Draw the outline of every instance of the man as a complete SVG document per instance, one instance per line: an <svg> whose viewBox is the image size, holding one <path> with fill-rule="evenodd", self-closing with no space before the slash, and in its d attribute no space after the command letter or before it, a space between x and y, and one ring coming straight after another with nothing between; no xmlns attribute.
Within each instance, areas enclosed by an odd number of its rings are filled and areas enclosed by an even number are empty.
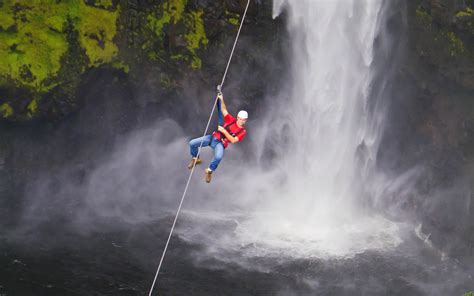
<svg viewBox="0 0 474 296"><path fill-rule="evenodd" d="M207 183L210 183L212 174L217 168L224 155L224 150L228 147L229 143L236 143L242 140L246 134L245 125L248 117L248 113L242 109L237 115L237 119L230 115L224 102L224 98L219 86L218 87L218 99L217 106L219 121L218 129L211 134L213 135L208 135L194 139L189 142L192 159L187 168L191 169L202 162L200 158L197 157L198 153L198 149L202 142L202 146L210 146L214 151L214 157L209 166L205 171L205 179Z"/></svg>

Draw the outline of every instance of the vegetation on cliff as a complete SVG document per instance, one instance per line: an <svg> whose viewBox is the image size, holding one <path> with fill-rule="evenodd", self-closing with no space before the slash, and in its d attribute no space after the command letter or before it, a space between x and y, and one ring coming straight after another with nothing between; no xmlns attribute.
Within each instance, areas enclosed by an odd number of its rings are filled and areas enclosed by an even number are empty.
<svg viewBox="0 0 474 296"><path fill-rule="evenodd" d="M423 56L429 55L433 60L433 62L439 64L439 60L450 56L452 57L473 56L472 47L468 44L472 43L471 36L468 27L459 26L460 20L472 10L468 7L464 10L458 12L450 18L450 22L445 24L436 12L436 8L429 5L423 1L418 1L419 3L416 8L416 25L419 38L415 42L418 46L418 52ZM471 23L467 20L466 24Z"/></svg>
<svg viewBox="0 0 474 296"><path fill-rule="evenodd" d="M3 107L4 112L0 116L17 120L27 120L35 117L40 103L45 100L44 95L56 88L61 90L62 95L72 98L80 76L87 68L99 66L112 61L117 55L118 49L113 40L116 34L116 21L120 12L120 5L114 6L111 1L95 1L87 4L83 1L36 1L13 0L0 2L0 103ZM80 67L75 67L73 62L64 63L65 58L75 60L83 60ZM82 52L71 48L71 46L80 46ZM77 38L77 45L71 37Z"/></svg>
<svg viewBox="0 0 474 296"><path fill-rule="evenodd" d="M157 50L149 52L149 57L153 60L162 59L166 59L166 44L178 50L172 53L170 57L175 61L183 61L189 64L192 68L197 69L201 68L201 60L197 52L201 47L205 47L208 43L202 17L203 13L203 9L191 10L185 10L187 0L167 0L162 3L156 11L150 12L147 16L147 28L151 30L155 36L150 42L156 45ZM145 43L144 48L150 47L150 44ZM164 39L168 36L168 40Z"/></svg>
<svg viewBox="0 0 474 296"><path fill-rule="evenodd" d="M44 117L57 118L69 113L79 106L76 96L77 89L85 73L90 69L107 66L138 77L134 65L153 64L160 68L186 68L190 70L199 70L202 66L202 55L209 42L205 17L208 11L203 10L207 7L188 0L167 0L138 5L134 1L116 0L47 0L39 1L17 0L0 1L0 120L23 121ZM235 24L238 14L227 12L220 3L211 5L214 9L222 9L221 15L228 23ZM158 81L165 88L175 85L175 77L163 70ZM220 17L218 11L213 17Z"/></svg>

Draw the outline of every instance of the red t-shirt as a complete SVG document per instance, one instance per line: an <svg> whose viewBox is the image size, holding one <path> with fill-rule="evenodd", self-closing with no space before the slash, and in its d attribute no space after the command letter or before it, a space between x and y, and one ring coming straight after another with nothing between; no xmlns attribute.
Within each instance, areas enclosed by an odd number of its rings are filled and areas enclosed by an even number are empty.
<svg viewBox="0 0 474 296"><path fill-rule="evenodd" d="M243 128L241 128L237 125L236 120L233 116L228 113L224 118L224 125L229 132L230 129L231 134L237 134L237 136L240 142L246 135L246 130ZM216 131L212 133L214 137L222 142L226 149L230 142L224 135L223 136L220 132ZM233 124L229 125L229 124L233 122L235 122ZM242 129L240 133L238 132ZM221 137L222 135L222 139L221 141Z"/></svg>

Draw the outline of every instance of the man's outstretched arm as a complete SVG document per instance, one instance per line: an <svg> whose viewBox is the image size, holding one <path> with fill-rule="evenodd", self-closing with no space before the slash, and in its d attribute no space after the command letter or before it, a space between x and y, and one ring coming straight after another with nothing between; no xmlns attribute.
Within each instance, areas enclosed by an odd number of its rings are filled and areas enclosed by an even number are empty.
<svg viewBox="0 0 474 296"><path fill-rule="evenodd" d="M228 112L226 106L224 102L224 98L222 93L221 93L218 95L218 99L221 100L221 108L222 114L224 117L227 116Z"/></svg>

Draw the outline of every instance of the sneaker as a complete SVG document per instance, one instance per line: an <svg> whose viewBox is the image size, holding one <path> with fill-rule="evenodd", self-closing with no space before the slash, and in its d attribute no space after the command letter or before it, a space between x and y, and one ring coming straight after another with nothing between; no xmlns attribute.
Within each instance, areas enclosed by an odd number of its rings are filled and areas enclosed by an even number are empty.
<svg viewBox="0 0 474 296"><path fill-rule="evenodd" d="M210 183L211 182L212 174L212 170L211 170L207 168L205 171L205 179L207 183Z"/></svg>
<svg viewBox="0 0 474 296"><path fill-rule="evenodd" d="M201 163L202 162L200 158L192 158L192 159L189 165L188 166L189 170L190 169L194 168L192 167L195 166Z"/></svg>

